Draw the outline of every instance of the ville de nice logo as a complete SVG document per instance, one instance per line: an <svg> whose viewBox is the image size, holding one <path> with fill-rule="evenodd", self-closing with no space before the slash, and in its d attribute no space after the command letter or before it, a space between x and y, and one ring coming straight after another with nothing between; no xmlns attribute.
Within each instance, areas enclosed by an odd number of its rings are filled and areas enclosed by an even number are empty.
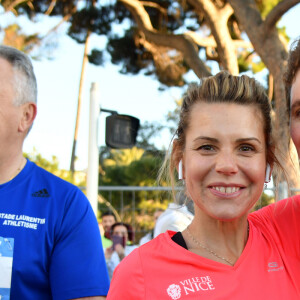
<svg viewBox="0 0 300 300"><path fill-rule="evenodd" d="M179 284L172 284L167 288L167 292L171 299L174 300L180 299L182 295L188 295L192 293L196 293L202 291L202 292L206 292L210 290L214 290L215 288L209 275L204 277L193 277L193 278L182 281L181 280Z"/></svg>

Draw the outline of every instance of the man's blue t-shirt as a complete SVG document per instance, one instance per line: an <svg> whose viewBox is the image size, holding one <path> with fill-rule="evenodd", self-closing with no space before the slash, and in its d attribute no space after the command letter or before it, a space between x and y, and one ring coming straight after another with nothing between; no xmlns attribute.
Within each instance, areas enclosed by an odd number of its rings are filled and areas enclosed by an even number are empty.
<svg viewBox="0 0 300 300"><path fill-rule="evenodd" d="M98 225L95 216L87 199L79 189L71 184L53 175L28 160L26 166L13 180L0 186L0 299L68 299L92 296L104 296L108 293L109 282Z"/></svg>

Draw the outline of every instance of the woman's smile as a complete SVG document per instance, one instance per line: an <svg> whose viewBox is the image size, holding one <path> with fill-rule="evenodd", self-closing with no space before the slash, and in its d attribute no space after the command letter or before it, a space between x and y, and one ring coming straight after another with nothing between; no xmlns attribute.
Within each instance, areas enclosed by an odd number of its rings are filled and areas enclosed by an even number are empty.
<svg viewBox="0 0 300 300"><path fill-rule="evenodd" d="M213 195L220 197L228 198L237 197L241 194L242 190L244 187L239 186L235 184L230 184L224 185L226 184L221 184L215 185L217 184L213 184L208 187Z"/></svg>

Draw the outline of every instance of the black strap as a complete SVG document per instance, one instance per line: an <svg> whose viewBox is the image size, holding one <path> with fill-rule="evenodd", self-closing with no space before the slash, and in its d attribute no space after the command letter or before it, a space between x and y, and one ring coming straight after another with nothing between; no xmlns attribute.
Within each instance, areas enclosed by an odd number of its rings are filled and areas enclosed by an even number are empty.
<svg viewBox="0 0 300 300"><path fill-rule="evenodd" d="M181 232L177 232L171 239L176 243L182 247L188 250L187 246Z"/></svg>

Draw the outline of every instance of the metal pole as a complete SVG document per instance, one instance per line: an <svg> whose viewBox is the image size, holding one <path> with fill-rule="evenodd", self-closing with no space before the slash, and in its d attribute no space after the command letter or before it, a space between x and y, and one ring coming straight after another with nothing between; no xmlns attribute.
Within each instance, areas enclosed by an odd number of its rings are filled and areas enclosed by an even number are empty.
<svg viewBox="0 0 300 300"><path fill-rule="evenodd" d="M87 197L89 200L97 218L98 206L98 188L99 166L99 156L98 158L99 153L97 139L98 129L98 119L100 108L99 87L97 83L92 83L90 91L90 100L89 123L89 135L88 158L87 185Z"/></svg>

